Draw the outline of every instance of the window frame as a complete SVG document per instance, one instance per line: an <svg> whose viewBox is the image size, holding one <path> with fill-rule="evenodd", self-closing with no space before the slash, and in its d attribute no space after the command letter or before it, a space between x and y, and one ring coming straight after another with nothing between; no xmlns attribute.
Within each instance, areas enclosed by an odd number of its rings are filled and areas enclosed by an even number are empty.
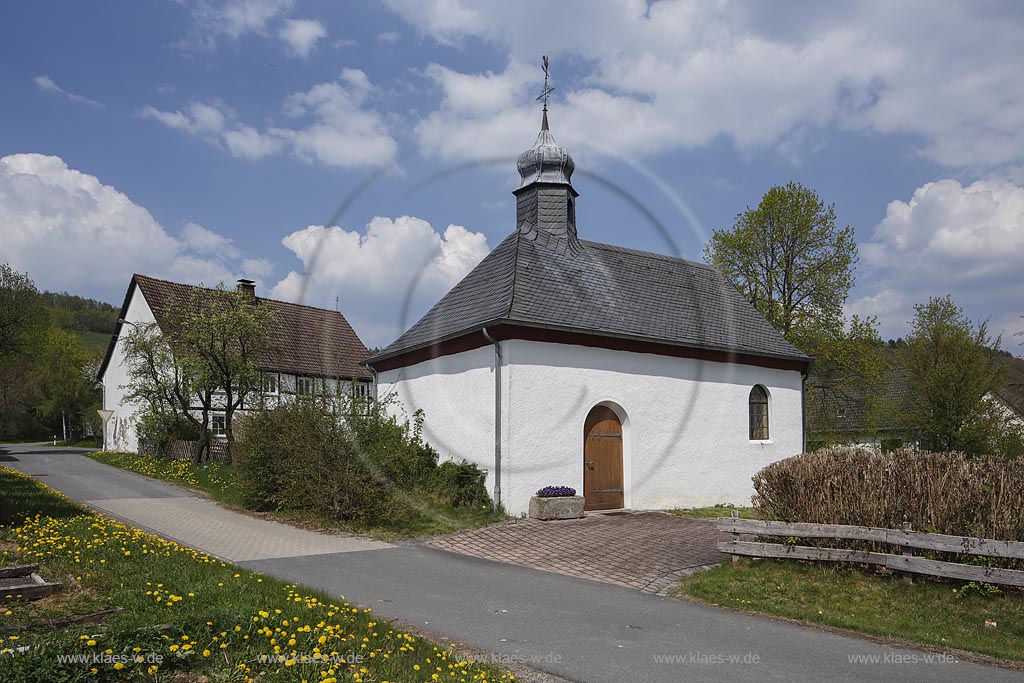
<svg viewBox="0 0 1024 683"><path fill-rule="evenodd" d="M770 421L770 393L764 385L756 384L750 390L748 394L748 441L758 443L769 442L771 438Z"/></svg>
<svg viewBox="0 0 1024 683"><path fill-rule="evenodd" d="M272 372L263 372L261 376L262 394L267 395L276 396L280 394L280 373ZM269 379L273 384L273 389L269 391L267 387Z"/></svg>
<svg viewBox="0 0 1024 683"><path fill-rule="evenodd" d="M295 394L298 396L312 396L315 391L314 377L296 376L295 383Z"/></svg>
<svg viewBox="0 0 1024 683"><path fill-rule="evenodd" d="M215 438L226 438L227 419L225 413L213 413L211 416L210 431L210 435ZM217 425L219 421L223 426L218 429Z"/></svg>

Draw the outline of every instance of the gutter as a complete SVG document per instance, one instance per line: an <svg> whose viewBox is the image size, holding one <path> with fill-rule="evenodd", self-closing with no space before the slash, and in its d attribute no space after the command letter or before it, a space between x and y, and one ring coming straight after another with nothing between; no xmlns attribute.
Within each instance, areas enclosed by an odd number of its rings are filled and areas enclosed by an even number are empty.
<svg viewBox="0 0 1024 683"><path fill-rule="evenodd" d="M495 419L494 470L495 476L494 495L495 506L501 506L501 461L502 457L501 450L501 378L502 356L500 342L490 335L486 327L481 328L484 337L494 346L495 352L494 366L495 370Z"/></svg>

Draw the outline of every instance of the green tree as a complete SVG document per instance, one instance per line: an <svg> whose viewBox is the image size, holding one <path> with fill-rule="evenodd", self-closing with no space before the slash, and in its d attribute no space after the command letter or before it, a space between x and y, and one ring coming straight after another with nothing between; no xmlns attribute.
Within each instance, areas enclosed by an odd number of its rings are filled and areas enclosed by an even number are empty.
<svg viewBox="0 0 1024 683"><path fill-rule="evenodd" d="M855 281L853 270L859 258L852 226L838 227L834 204L825 204L815 191L795 182L770 188L757 207L740 213L732 229L715 230L704 251L705 260L719 270L792 345L815 358L814 371L807 383L808 413L833 419L821 406L841 397L877 397L877 393L862 389L878 384L885 372L882 344L874 317L844 319L843 306ZM880 401L872 399L862 408L868 415L884 410ZM818 428L828 430L831 426L818 421ZM858 391L850 391L856 382Z"/></svg>
<svg viewBox="0 0 1024 683"><path fill-rule="evenodd" d="M36 388L29 379L33 363L45 339L49 321L44 303L31 279L15 271L8 264L1 264L0 269L0 434L21 436L30 432L38 433L42 428L37 422L33 408L38 398Z"/></svg>
<svg viewBox="0 0 1024 683"><path fill-rule="evenodd" d="M132 324L131 330L124 340L124 355L128 373L128 382L124 385L126 401L140 404L137 427L140 440L160 449L176 439L199 439L196 460L202 460L208 452L210 439L210 416L216 387L194 374L192 366L183 355L172 351L171 343L156 323Z"/></svg>
<svg viewBox="0 0 1024 683"><path fill-rule="evenodd" d="M95 402L95 382L87 378L87 369L91 356L79 343L77 336L54 325L47 330L41 351L34 364L32 375L35 384L40 393L40 399L36 407L37 413L51 424L59 425L64 441L68 441L69 420L74 420L76 426L81 425L85 410Z"/></svg>
<svg viewBox="0 0 1024 683"><path fill-rule="evenodd" d="M199 436L198 460L204 459L209 453L211 411L222 411L225 416L225 433L229 456L234 442L233 416L252 394L262 392L261 360L270 349L269 332L274 313L248 293L225 289L223 282L214 289L192 287L185 301L176 302L163 311L163 327L138 325L124 347L130 370L129 399L141 401L146 407L140 426L171 436L183 426L191 425Z"/></svg>
<svg viewBox="0 0 1024 683"><path fill-rule="evenodd" d="M853 268L858 258L853 227L837 228L834 205L825 205L815 191L791 181L788 185L771 187L757 207L740 213L732 230L716 230L704 251L706 260L724 274L784 336L798 338L807 330L816 331L823 327L834 327L842 317L842 307L854 282Z"/></svg>
<svg viewBox="0 0 1024 683"><path fill-rule="evenodd" d="M1002 340L989 334L987 321L974 325L949 295L916 305L911 335L907 338L903 354L915 400L909 419L912 427L919 430L922 446L934 451L960 451L971 454L980 454L999 448L996 444L1005 437L1007 426L996 404L987 395L1000 389L1004 360L998 349Z"/></svg>
<svg viewBox="0 0 1024 683"><path fill-rule="evenodd" d="M251 395L262 391L261 361L270 349L269 331L273 320L272 310L244 291L226 289L221 282L216 289L192 287L187 304L166 310L167 332L172 348L179 354L188 374L196 380L198 386L216 388L217 408L225 413L225 434L229 456L234 442L233 415Z"/></svg>

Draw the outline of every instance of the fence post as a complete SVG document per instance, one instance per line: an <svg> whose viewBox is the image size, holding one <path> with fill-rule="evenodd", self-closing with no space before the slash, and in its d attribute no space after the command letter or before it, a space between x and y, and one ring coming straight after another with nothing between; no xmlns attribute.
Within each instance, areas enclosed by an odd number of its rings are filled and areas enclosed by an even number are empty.
<svg viewBox="0 0 1024 683"><path fill-rule="evenodd" d="M738 542L740 537L738 533L734 530L731 537L733 542ZM731 510L731 516L733 520L738 519L739 515L738 510ZM738 563L739 559L738 555L732 554L731 560L733 564Z"/></svg>
<svg viewBox="0 0 1024 683"><path fill-rule="evenodd" d="M901 545L902 556L914 556L913 548L907 545ZM910 572L903 572L903 581L908 584L913 584L913 574ZM909 533L913 531L912 524L908 521L904 521L902 525L902 529L904 533Z"/></svg>

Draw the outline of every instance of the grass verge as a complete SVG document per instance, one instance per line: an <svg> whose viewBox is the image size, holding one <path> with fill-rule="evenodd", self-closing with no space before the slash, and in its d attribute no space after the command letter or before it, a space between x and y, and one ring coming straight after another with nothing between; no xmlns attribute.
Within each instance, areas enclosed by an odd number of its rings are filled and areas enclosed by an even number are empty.
<svg viewBox="0 0 1024 683"><path fill-rule="evenodd" d="M387 541L445 534L490 525L507 519L504 514L491 508L453 507L442 504L428 496L411 494L416 502L416 511L411 514L374 523L345 523L324 518L306 511L290 510L258 515L305 528L335 530L364 534ZM194 464L187 460L171 460L154 456L143 456L119 452L94 452L83 454L100 462L203 492L219 502L241 510L246 510L234 480L232 465L225 463L208 463Z"/></svg>
<svg viewBox="0 0 1024 683"><path fill-rule="evenodd" d="M733 511L738 512L740 518L749 519L758 519L755 508L747 507L727 505L715 505L715 506L696 508L680 508L668 510L669 513L684 517L705 518L730 517Z"/></svg>
<svg viewBox="0 0 1024 683"><path fill-rule="evenodd" d="M942 583L917 577L911 586L892 573L867 573L854 567L789 561L742 559L681 580L678 592L710 603L863 633L882 638L893 638L940 648L951 648L1009 660L1024 661L1024 593L1007 587L993 593L985 584ZM986 620L996 621L997 628L986 628Z"/></svg>
<svg viewBox="0 0 1024 683"><path fill-rule="evenodd" d="M0 676L5 682L68 681L317 681L321 683L387 681L471 683L512 680L512 675L459 659L453 652L394 627L336 597L312 592L240 568L90 512L27 476L0 466L0 565L38 561L43 577L64 582L66 591L36 602L0 602ZM50 620L71 618L117 607L124 610L104 617L100 622L53 626Z"/></svg>

